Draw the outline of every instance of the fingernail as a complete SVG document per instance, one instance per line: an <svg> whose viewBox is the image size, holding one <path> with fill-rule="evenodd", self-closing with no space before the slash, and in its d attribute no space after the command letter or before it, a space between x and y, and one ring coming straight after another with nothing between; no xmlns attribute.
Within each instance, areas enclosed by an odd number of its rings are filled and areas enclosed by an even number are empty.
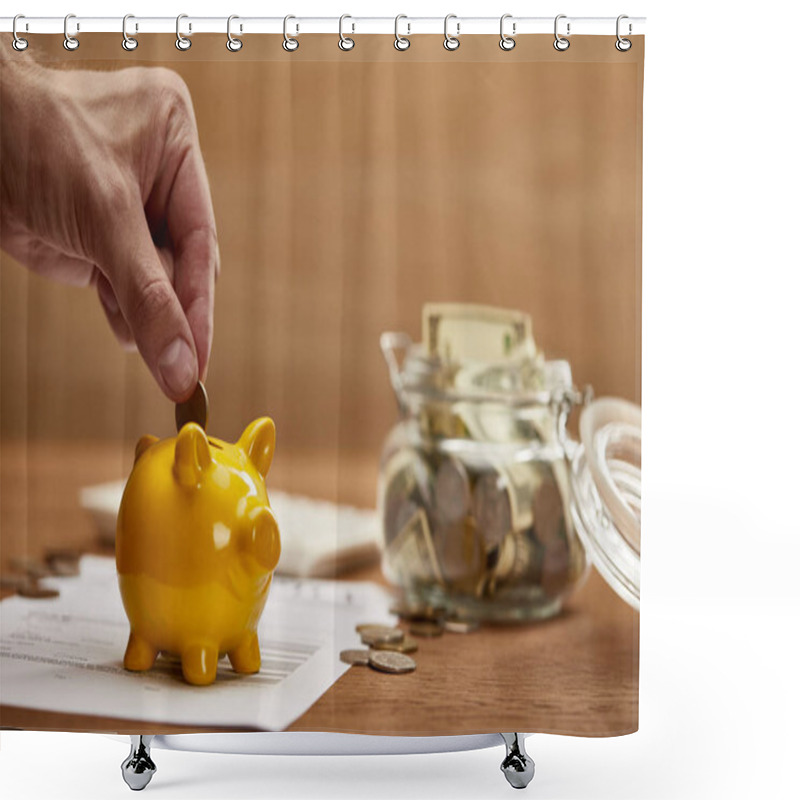
<svg viewBox="0 0 800 800"><path fill-rule="evenodd" d="M164 350L159 358L158 365L159 372L164 383L175 395L183 396L193 387L197 380L197 368L195 358L187 343L180 337L176 337Z"/></svg>

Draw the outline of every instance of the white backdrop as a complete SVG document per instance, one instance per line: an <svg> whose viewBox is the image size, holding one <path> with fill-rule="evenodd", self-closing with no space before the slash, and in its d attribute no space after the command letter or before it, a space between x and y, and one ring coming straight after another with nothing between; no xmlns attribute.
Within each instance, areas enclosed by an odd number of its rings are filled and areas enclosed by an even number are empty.
<svg viewBox="0 0 800 800"><path fill-rule="evenodd" d="M798 223L797 62L788 32L800 29L797 5L669 2L572 2L568 5L475 2L398 4L384 0L339 3L293 0L288 6L239 0L235 8L204 0L178 4L171 0L142 0L130 8L115 0L88 0L67 7L62 0L31 0L6 12L29 15L218 15L437 15L488 16L493 14L615 16L621 13L648 17L645 78L643 419L645 426L640 733L602 741L538 735L528 742L538 770L527 796L539 798L618 798L796 797L797 744L800 739L798 664L800 526L797 516L799 436L795 408L800 392L795 348L800 342L800 268L795 231ZM434 756L323 758L220 756L155 751L159 771L146 793L159 798L442 798L508 797L511 791L498 769L502 753L498 750ZM3 732L0 736L0 787L5 798L106 798L128 795L118 770L127 748L100 735Z"/></svg>

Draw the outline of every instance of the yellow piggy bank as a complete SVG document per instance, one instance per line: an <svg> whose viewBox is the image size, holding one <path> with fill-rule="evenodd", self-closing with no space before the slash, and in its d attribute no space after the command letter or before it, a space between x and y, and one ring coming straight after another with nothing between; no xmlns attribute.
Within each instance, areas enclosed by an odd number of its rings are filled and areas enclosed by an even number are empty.
<svg viewBox="0 0 800 800"><path fill-rule="evenodd" d="M200 426L188 422L175 438L160 440L148 435L138 442L134 465L123 495L117 521L116 560L120 591L131 629L124 660L125 669L137 671L149 670L161 650L180 657L184 678L193 685L207 685L215 681L218 657L227 655L235 672L258 673L261 663L257 627L280 554L280 534L269 504L265 481L274 452L275 428L272 419L262 417L249 425L235 445L208 437Z"/></svg>

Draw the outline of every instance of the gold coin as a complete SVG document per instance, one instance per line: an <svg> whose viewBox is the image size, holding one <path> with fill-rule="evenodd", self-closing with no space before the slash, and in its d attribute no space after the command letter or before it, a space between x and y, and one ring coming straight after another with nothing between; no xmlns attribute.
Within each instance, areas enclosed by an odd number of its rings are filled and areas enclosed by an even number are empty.
<svg viewBox="0 0 800 800"><path fill-rule="evenodd" d="M427 638L441 636L443 631L443 627L438 621L426 620L419 620L417 621L413 621L410 626L410 633L416 636L429 637Z"/></svg>
<svg viewBox="0 0 800 800"><path fill-rule="evenodd" d="M379 643L386 643L399 642L403 640L405 634L400 628L378 627L372 629L368 629L360 632L362 643L372 646Z"/></svg>
<svg viewBox="0 0 800 800"><path fill-rule="evenodd" d="M203 383L199 381L193 393L189 399L181 403L176 404L175 409L175 417L177 429L179 433L183 426L190 422L194 422L205 430L207 422L208 408L208 397Z"/></svg>
<svg viewBox="0 0 800 800"><path fill-rule="evenodd" d="M369 666L376 670L388 673L397 674L407 673L416 670L416 663L414 659L409 656L402 653L387 651L371 651L369 657Z"/></svg>
<svg viewBox="0 0 800 800"><path fill-rule="evenodd" d="M18 594L25 597L39 599L46 599L58 597L60 593L55 589L39 586L36 582L31 582L17 589Z"/></svg>
<svg viewBox="0 0 800 800"><path fill-rule="evenodd" d="M369 665L369 651L361 649L347 649L340 652L340 660L346 664L364 666Z"/></svg>
<svg viewBox="0 0 800 800"><path fill-rule="evenodd" d="M418 644L416 640L409 636L405 636L400 642L378 642L372 645L373 650L398 652L407 654L418 651Z"/></svg>

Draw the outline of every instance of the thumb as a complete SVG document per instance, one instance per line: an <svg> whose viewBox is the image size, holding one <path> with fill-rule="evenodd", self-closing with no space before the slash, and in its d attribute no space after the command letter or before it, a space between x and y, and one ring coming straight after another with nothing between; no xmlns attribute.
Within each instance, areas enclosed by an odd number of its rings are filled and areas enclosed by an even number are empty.
<svg viewBox="0 0 800 800"><path fill-rule="evenodd" d="M191 329L172 285L160 261L142 210L138 210L113 227L113 252L98 265L111 282L123 316L129 327L142 357L162 390L171 400L178 402L187 399L198 382L198 361Z"/></svg>

